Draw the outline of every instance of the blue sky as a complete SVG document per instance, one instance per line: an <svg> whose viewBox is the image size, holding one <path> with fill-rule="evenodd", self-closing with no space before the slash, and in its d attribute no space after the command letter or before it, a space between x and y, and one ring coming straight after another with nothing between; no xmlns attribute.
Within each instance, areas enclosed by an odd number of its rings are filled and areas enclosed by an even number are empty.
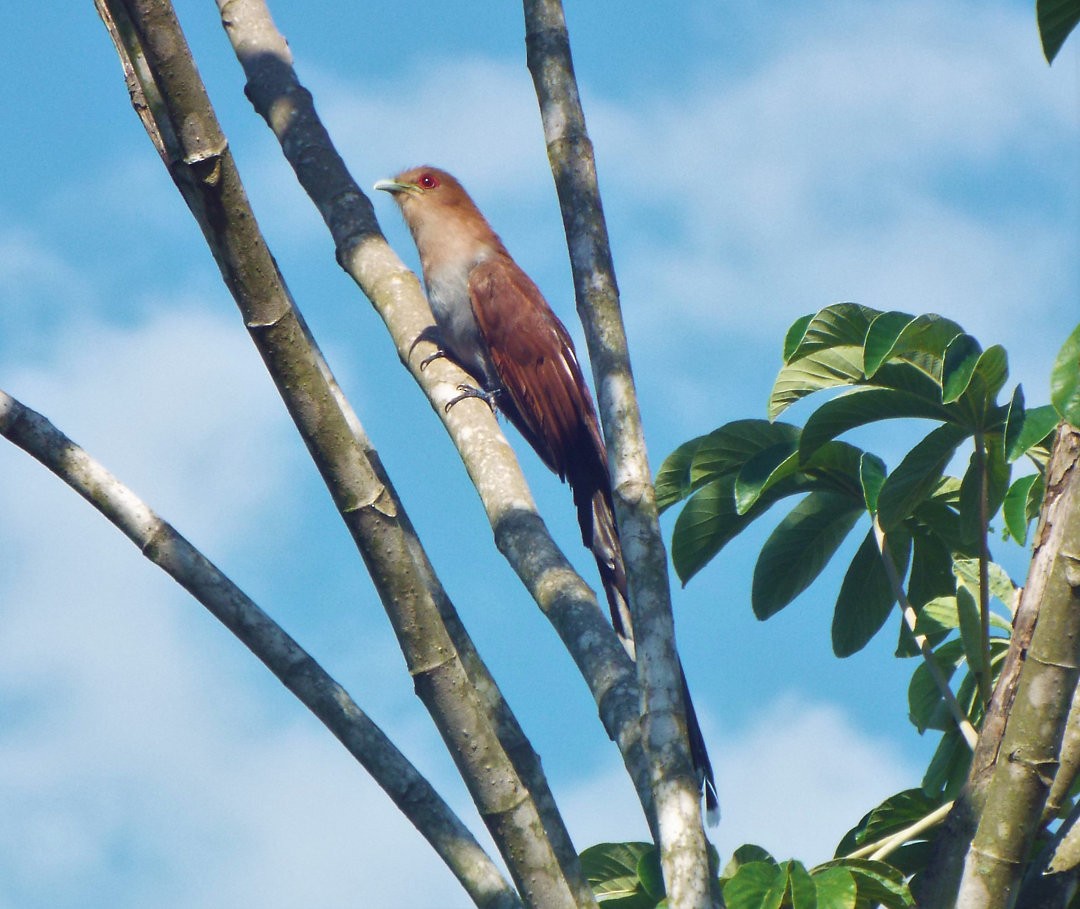
<svg viewBox="0 0 1080 909"><path fill-rule="evenodd" d="M763 417L784 330L797 316L839 300L952 316L986 344L1004 343L1030 403L1046 401L1049 360L1079 316L1080 173L1076 169L1080 67L1074 40L1051 70L1042 59L1028 2L682 3L659 15L657 5L629 0L619 4L569 4L572 43L601 180L653 467L679 443L734 418ZM126 481L308 647L483 834L412 686L374 592L223 288L197 230L130 108L115 56L91 5L52 2L0 32L6 141L0 148L0 387L43 412ZM330 736L228 634L50 474L5 442L0 458L0 907L393 905L411 909L465 906L466 900L420 838ZM399 364L376 316L334 262L330 238L242 93L243 80L210 2L177 5L264 230L295 297L384 460L461 615L541 754L577 845L644 835L632 793L568 657L494 550L481 508L432 412ZM717 767L725 818L714 839L723 854L745 841L817 862L875 800L915 783L934 743L917 737L905 720L909 664L892 660L893 631L850 660L834 660L828 647L834 572L768 624L752 618L748 595L754 555L769 520L674 595L684 659ZM515 4L325 2L272 5L337 146L363 187L416 162L436 163L458 174L579 340L565 250ZM592 583L592 569L577 536L569 495L509 430L549 525ZM374 200L389 239L411 265L416 257L390 199ZM873 442L893 466L919 431L879 435ZM1024 558L998 545L997 554L1018 576Z"/></svg>

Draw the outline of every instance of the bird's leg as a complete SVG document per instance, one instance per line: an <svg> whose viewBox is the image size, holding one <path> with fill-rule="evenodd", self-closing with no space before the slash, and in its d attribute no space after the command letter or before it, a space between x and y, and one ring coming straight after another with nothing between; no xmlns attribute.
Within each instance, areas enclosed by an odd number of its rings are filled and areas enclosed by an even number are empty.
<svg viewBox="0 0 1080 909"><path fill-rule="evenodd" d="M496 411L496 404L498 399L502 394L501 387L491 391L460 383L457 387L460 394L451 400L445 405L444 410L448 413L452 407L461 401L470 398L476 398L484 401L489 407L494 415Z"/></svg>

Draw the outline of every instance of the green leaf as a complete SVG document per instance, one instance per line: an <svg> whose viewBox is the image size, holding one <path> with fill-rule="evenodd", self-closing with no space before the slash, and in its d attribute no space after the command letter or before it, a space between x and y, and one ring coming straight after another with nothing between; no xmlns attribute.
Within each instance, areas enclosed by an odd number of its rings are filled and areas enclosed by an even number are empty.
<svg viewBox="0 0 1080 909"><path fill-rule="evenodd" d="M793 360L781 369L774 383L768 406L768 417L773 420L789 406L807 395L825 388L854 384L863 378L861 347L847 346L827 348Z"/></svg>
<svg viewBox="0 0 1080 909"><path fill-rule="evenodd" d="M939 404L941 391L939 381L933 372L935 364L940 365L940 361L924 362L914 362L908 359L891 361L881 366L867 383L878 387L889 388L910 393ZM907 354L908 357L923 358L922 354Z"/></svg>
<svg viewBox="0 0 1080 909"><path fill-rule="evenodd" d="M755 505L764 491L780 480L796 472L798 468L797 445L795 441L778 444L759 452L747 461L736 477L734 488L736 509L739 514L745 514Z"/></svg>
<svg viewBox="0 0 1080 909"><path fill-rule="evenodd" d="M956 601L961 639L968 664L973 672L978 673L983 671L982 633L979 605L968 588L960 586L957 591Z"/></svg>
<svg viewBox="0 0 1080 909"><path fill-rule="evenodd" d="M1020 546L1026 546L1030 522L1037 516L1041 506L1045 490L1044 482L1040 474L1030 474L1020 478L1013 483L1005 497L1003 505L1003 513L1007 531Z"/></svg>
<svg viewBox="0 0 1080 909"><path fill-rule="evenodd" d="M856 346L862 349L870 324L881 312L859 304L846 302L827 306L814 315L807 324L800 343L787 359L789 361L828 349L838 347Z"/></svg>
<svg viewBox="0 0 1080 909"><path fill-rule="evenodd" d="M998 599L1011 609L1016 588L1008 574L1002 566L991 561L988 565L988 577L990 594ZM979 560L975 558L956 558L953 562L953 572L958 584L968 588L977 602L980 598Z"/></svg>
<svg viewBox="0 0 1080 909"><path fill-rule="evenodd" d="M928 729L949 730L953 728L953 721L944 704L944 699L925 662L920 662L913 673L908 690L909 718L921 735ZM938 646L935 650L932 658L941 670L947 682L951 679L963 655L963 645L958 639L952 639ZM934 790L927 790L924 781L924 788L929 794Z"/></svg>
<svg viewBox="0 0 1080 909"><path fill-rule="evenodd" d="M805 460L824 443L853 428L886 419L899 418L920 418L946 420L950 411L938 400L930 399L916 393L889 388L857 388L832 399L821 406L807 419L800 442L800 454Z"/></svg>
<svg viewBox="0 0 1080 909"><path fill-rule="evenodd" d="M857 885L858 904L871 906L878 904L889 909L913 909L915 904L902 873L885 862L844 858L821 864L815 871L833 868L843 868L851 874Z"/></svg>
<svg viewBox="0 0 1080 909"><path fill-rule="evenodd" d="M776 866L777 862L769 852L763 848L754 844L744 844L737 848L721 874L722 879L731 879L742 865L754 862L765 862Z"/></svg>
<svg viewBox="0 0 1080 909"><path fill-rule="evenodd" d="M729 542L754 520L763 514L777 501L788 496L808 491L813 484L802 476L795 474L770 487L749 512L740 515L736 510L733 490L735 477L729 476L713 481L700 489L690 498L676 520L672 536L671 558L683 586Z"/></svg>
<svg viewBox="0 0 1080 909"><path fill-rule="evenodd" d="M949 424L944 424L934 430L915 446L889 476L881 490L878 501L879 520L884 530L888 531L910 515L915 508L934 489L944 470L959 445L969 434L965 429Z"/></svg>
<svg viewBox="0 0 1080 909"><path fill-rule="evenodd" d="M918 611L926 603L940 596L951 595L955 589L955 582L952 572L952 554L939 535L927 532L920 528L913 534L913 550L911 570L908 583L908 600Z"/></svg>
<svg viewBox="0 0 1080 909"><path fill-rule="evenodd" d="M1000 433L987 433L984 438L984 443L986 447L988 482L988 504L987 511L991 519L996 515L1002 504L1011 478L1011 467L1005 457L1003 439ZM961 489L961 500L964 493Z"/></svg>
<svg viewBox="0 0 1080 909"><path fill-rule="evenodd" d="M983 526L980 506L981 492L980 474L977 454L973 453L961 485L959 504L961 532L968 538L978 539L989 529ZM1011 470L1004 457L1000 436L991 433L984 437L984 448L986 459L987 502L986 509L988 520L994 516L1000 507L1008 488Z"/></svg>
<svg viewBox="0 0 1080 909"><path fill-rule="evenodd" d="M887 576L874 534L871 528L850 564L844 578L836 604L832 621L832 645L837 657L849 656L862 649L884 624L896 600L895 594ZM902 526L887 536L887 544L901 578L905 574L910 546L910 537Z"/></svg>
<svg viewBox="0 0 1080 909"><path fill-rule="evenodd" d="M982 352L981 346L975 338L967 334L961 334L954 337L945 350L942 375L942 402L947 403L955 402L968 388Z"/></svg>
<svg viewBox="0 0 1080 909"><path fill-rule="evenodd" d="M783 347L783 363L788 363L793 357L805 338L807 329L815 318L815 314L808 314L796 320L787 331Z"/></svg>
<svg viewBox="0 0 1080 909"><path fill-rule="evenodd" d="M786 606L816 578L854 525L862 511L861 503L852 504L852 498L831 492L813 492L798 503L776 528L762 547L754 572L752 591L752 602L755 615L763 621Z"/></svg>
<svg viewBox="0 0 1080 909"><path fill-rule="evenodd" d="M616 909L653 909L657 904L657 899L644 890L637 872L639 861L650 852L657 852L652 843L631 842L627 843L603 843L590 847L582 852L580 858L582 869L593 892L604 905Z"/></svg>
<svg viewBox="0 0 1080 909"><path fill-rule="evenodd" d="M802 463L802 474L810 483L813 488L841 493L860 503L860 508L864 501L861 479L861 467L865 453L860 449L845 442L833 441L821 446L809 459Z"/></svg>
<svg viewBox="0 0 1080 909"><path fill-rule="evenodd" d="M937 809L942 803L940 799L930 798L920 789L908 789L891 796L870 812L859 840L859 845L876 842L894 834L911 826Z"/></svg>
<svg viewBox="0 0 1080 909"><path fill-rule="evenodd" d="M1013 462L1029 452L1032 448L1047 439L1054 431L1059 419L1057 412L1052 405L1044 405L1022 413L1019 426L1013 424L1010 409L1010 419L1006 426L1005 446L1008 461Z"/></svg>
<svg viewBox="0 0 1080 909"><path fill-rule="evenodd" d="M847 869L840 867L833 867L818 871L813 871L812 876L817 892L817 901L818 909L856 909L857 886L853 877Z"/></svg>
<svg viewBox="0 0 1080 909"><path fill-rule="evenodd" d="M955 796L965 781L970 767L972 753L966 742L955 726L951 726L944 734L933 756L923 779L922 790L930 795L938 795L944 800Z"/></svg>
<svg viewBox="0 0 1080 909"><path fill-rule="evenodd" d="M1030 410L1026 410L1022 387L1017 385L1008 409L1004 432L1004 443L1006 458L1011 463L1028 453L1041 443L1047 443L1047 448L1059 420L1057 412L1052 405L1044 405Z"/></svg>
<svg viewBox="0 0 1080 909"><path fill-rule="evenodd" d="M1070 335L1056 357L1051 376L1051 401L1059 416L1075 427L1080 427L1080 324Z"/></svg>
<svg viewBox="0 0 1080 909"><path fill-rule="evenodd" d="M661 900L665 898L666 892L662 873L659 850L654 847L640 856L636 869L642 887L649 896L656 900Z"/></svg>
<svg viewBox="0 0 1080 909"><path fill-rule="evenodd" d="M909 887L914 887L912 876L922 873L929 865L934 853L933 843L928 840L914 840L906 843L889 854L888 859L889 864L903 873L909 880ZM940 829L935 826L933 830Z"/></svg>
<svg viewBox="0 0 1080 909"><path fill-rule="evenodd" d="M916 904L905 881L902 873L883 862L873 862L866 860L845 860L845 867L849 870L856 882L859 901L869 905L879 904L885 909L914 909Z"/></svg>
<svg viewBox="0 0 1080 909"><path fill-rule="evenodd" d="M657 474L655 486L659 508L664 510L713 480L739 472L746 462L763 450L779 444L797 445L801 430L792 424L756 419L731 421L708 434L693 439L680 446L666 458Z"/></svg>
<svg viewBox="0 0 1080 909"><path fill-rule="evenodd" d="M1043 50L1048 63L1052 63L1065 40L1080 20L1080 0L1037 0L1036 7L1038 24Z"/></svg>
<svg viewBox="0 0 1080 909"><path fill-rule="evenodd" d="M657 473L654 484L658 508L662 512L691 493L690 470L697 449L706 437L702 436L682 444L665 459Z"/></svg>
<svg viewBox="0 0 1080 909"><path fill-rule="evenodd" d="M898 339L905 329L912 321L914 317L910 314L896 311L881 312L872 322L865 339L864 368L868 376L872 376L877 370L890 356Z"/></svg>
<svg viewBox="0 0 1080 909"><path fill-rule="evenodd" d="M860 486L863 493L863 499L868 512L872 514L876 512L879 493L887 475L886 467L883 461L875 455L865 452L860 459L859 472Z"/></svg>
<svg viewBox="0 0 1080 909"><path fill-rule="evenodd" d="M903 356L916 362L926 362L925 370L940 382L940 362L950 341L964 330L956 323L935 314L922 315L913 318L903 313L885 313L878 317L870 327L866 339L865 372L868 377L874 376L884 363L891 359ZM924 360L918 360L914 355L921 355Z"/></svg>
<svg viewBox="0 0 1080 909"><path fill-rule="evenodd" d="M704 437L695 452L690 472L690 482L696 488L721 477L739 473L748 462L761 452L780 445L797 446L800 436L799 428L791 424L781 422L771 423L765 420L747 419L728 423Z"/></svg>
<svg viewBox="0 0 1080 909"><path fill-rule="evenodd" d="M915 629L915 633L928 636L947 633L959 627L959 621L957 601L955 596L941 596L933 599L923 605L918 614Z"/></svg>
<svg viewBox="0 0 1080 909"><path fill-rule="evenodd" d="M942 800L928 797L919 789L908 789L890 797L864 816L857 826L846 834L837 848L836 855L839 859L857 849L872 844L879 844L884 840L908 829L940 807ZM934 838L934 831L940 826L940 821L932 827L925 829L889 852L888 864L898 870L906 877L924 870L928 863L931 853L927 839Z"/></svg>
<svg viewBox="0 0 1080 909"><path fill-rule="evenodd" d="M1018 384L1014 390L1007 409L1004 432L1004 441L1006 457L1010 464L1024 453L1013 454L1017 446L1019 435L1025 421L1026 415L1025 400L1022 385Z"/></svg>
<svg viewBox="0 0 1080 909"><path fill-rule="evenodd" d="M723 887L723 896L727 909L780 909L787 889L788 876L784 867L766 862L751 862L740 866L734 875Z"/></svg>
<svg viewBox="0 0 1080 909"><path fill-rule="evenodd" d="M1007 353L1001 345L992 345L980 355L970 380L961 397L970 401L970 408L976 416L990 413L997 395L1005 383L1009 375ZM990 425L984 424L982 428L989 429Z"/></svg>
<svg viewBox="0 0 1080 909"><path fill-rule="evenodd" d="M672 561L679 578L684 585L732 539L753 520L753 515L741 515L736 512L733 494L734 478L730 476L706 484L691 497L677 518L672 537Z"/></svg>
<svg viewBox="0 0 1080 909"><path fill-rule="evenodd" d="M793 860L787 863L788 885L792 909L818 909L817 890L814 880L801 862Z"/></svg>

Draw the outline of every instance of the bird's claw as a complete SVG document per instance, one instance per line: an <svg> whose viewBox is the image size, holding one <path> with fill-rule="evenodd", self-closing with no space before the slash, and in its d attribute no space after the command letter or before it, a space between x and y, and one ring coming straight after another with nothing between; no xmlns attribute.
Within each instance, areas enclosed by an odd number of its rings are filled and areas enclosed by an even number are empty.
<svg viewBox="0 0 1080 909"><path fill-rule="evenodd" d="M488 391L466 384L460 384L457 387L460 394L449 401L444 407L444 411L448 413L452 407L461 401L470 398L476 398L485 402L489 407L494 415L496 412L496 401L500 393L500 390L492 391Z"/></svg>
<svg viewBox="0 0 1080 909"><path fill-rule="evenodd" d="M438 359L447 358L447 354L443 349L438 349L433 353L426 357L420 362L419 367L422 372L430 363Z"/></svg>

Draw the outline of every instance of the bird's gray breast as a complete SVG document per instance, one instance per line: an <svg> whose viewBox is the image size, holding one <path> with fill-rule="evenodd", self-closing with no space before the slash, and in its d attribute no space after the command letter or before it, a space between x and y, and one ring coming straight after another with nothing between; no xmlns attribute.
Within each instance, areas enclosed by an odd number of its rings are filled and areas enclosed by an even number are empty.
<svg viewBox="0 0 1080 909"><path fill-rule="evenodd" d="M472 306L468 288L468 276L472 263L469 268L444 267L425 275L429 303L438 328L442 349L486 387L490 391L500 384L492 364Z"/></svg>

